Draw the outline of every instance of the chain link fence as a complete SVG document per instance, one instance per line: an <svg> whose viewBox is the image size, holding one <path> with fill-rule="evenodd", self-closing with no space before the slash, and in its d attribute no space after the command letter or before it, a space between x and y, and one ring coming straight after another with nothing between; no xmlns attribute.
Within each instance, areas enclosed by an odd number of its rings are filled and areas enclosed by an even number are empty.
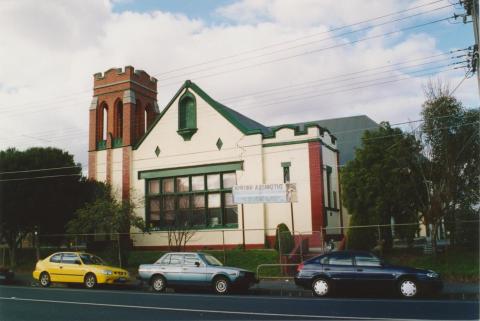
<svg viewBox="0 0 480 321"><path fill-rule="evenodd" d="M370 250L380 255L386 248L403 249L414 249L428 253L432 251L431 231L419 223L404 223L402 224L365 225L325 228L319 231L282 231L278 229L230 229L190 230L191 234L179 244L173 241L172 231L157 231L148 233L108 234L69 234L29 235L21 245L16 254L16 265L33 268L36 261L44 258L57 251L84 251L100 256L109 264L134 269L140 264L154 262L164 253L170 251L206 251L213 254L226 265L239 265L246 264L253 270L266 277L292 277L296 270L296 265L309 258L334 250L341 250L347 247ZM441 251L453 246L478 246L479 220L459 221L455 235L461 235L456 244L451 244L450 235L446 226L441 225L437 234L437 250ZM10 266L8 248L3 244L0 248L0 265ZM255 248L257 252L253 258L243 253Z"/></svg>

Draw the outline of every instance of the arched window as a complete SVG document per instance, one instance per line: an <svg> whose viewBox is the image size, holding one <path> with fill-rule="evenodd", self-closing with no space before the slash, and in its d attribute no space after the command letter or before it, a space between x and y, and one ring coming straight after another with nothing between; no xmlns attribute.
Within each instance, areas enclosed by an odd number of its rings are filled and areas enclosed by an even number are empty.
<svg viewBox="0 0 480 321"><path fill-rule="evenodd" d="M147 132L148 128L148 106L147 106L144 111L144 132Z"/></svg>
<svg viewBox="0 0 480 321"><path fill-rule="evenodd" d="M123 105L122 101L118 101L115 108L115 130L114 137L117 138L122 138L123 136Z"/></svg>
<svg viewBox="0 0 480 321"><path fill-rule="evenodd" d="M179 104L179 111L178 115L179 119L179 128L177 132L186 140L190 140L193 135L197 131L196 118L196 104L195 97L190 92L186 92L181 98Z"/></svg>
<svg viewBox="0 0 480 321"><path fill-rule="evenodd" d="M105 104L102 109L102 133L101 140L107 140L108 122L108 106Z"/></svg>

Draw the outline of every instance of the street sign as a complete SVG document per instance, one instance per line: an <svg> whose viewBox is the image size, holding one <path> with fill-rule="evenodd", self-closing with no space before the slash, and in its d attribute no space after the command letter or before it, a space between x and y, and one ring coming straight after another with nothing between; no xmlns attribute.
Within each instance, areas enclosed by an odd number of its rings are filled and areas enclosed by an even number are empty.
<svg viewBox="0 0 480 321"><path fill-rule="evenodd" d="M234 204L243 204L266 203L288 203L296 201L296 184L291 183L289 184L269 184L247 185L236 185L232 187L233 197Z"/></svg>

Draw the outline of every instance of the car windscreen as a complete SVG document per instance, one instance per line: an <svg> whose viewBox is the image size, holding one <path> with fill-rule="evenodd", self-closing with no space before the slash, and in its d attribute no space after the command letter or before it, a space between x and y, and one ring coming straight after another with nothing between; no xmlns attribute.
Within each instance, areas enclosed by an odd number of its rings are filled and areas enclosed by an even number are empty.
<svg viewBox="0 0 480 321"><path fill-rule="evenodd" d="M94 255L88 254L80 254L80 257L82 261L85 265L105 265L105 262L100 258Z"/></svg>
<svg viewBox="0 0 480 321"><path fill-rule="evenodd" d="M223 264L217 259L214 256L207 254L200 255L208 265L213 266L223 266Z"/></svg>

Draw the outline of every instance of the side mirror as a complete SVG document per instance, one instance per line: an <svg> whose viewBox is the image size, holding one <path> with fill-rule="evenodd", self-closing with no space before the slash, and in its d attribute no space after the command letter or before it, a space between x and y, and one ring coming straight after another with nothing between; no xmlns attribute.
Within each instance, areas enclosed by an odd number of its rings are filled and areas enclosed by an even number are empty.
<svg viewBox="0 0 480 321"><path fill-rule="evenodd" d="M82 264L80 260L78 258L77 261L76 259L74 263L78 265L81 265Z"/></svg>
<svg viewBox="0 0 480 321"><path fill-rule="evenodd" d="M196 267L200 267L200 262L196 261L195 264Z"/></svg>

